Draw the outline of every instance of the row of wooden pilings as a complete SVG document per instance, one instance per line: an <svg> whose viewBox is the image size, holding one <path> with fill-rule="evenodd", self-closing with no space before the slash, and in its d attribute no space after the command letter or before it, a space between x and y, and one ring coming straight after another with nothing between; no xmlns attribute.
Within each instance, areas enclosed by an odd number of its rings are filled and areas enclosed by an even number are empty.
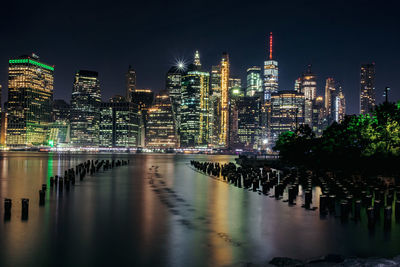
<svg viewBox="0 0 400 267"><path fill-rule="evenodd" d="M83 181L87 174L93 175L101 170L105 171L113 168L127 165L129 162L129 160L116 160L94 160L88 160L76 165L75 168L66 169L63 177L58 175L49 178L49 182L50 190L57 190L60 194L65 190L69 191L71 186L75 186L76 179L78 176L80 181ZM29 198L21 198L21 220L28 220L29 210ZM12 203L12 199L8 198L5 198L4 203L4 220L7 221L11 219ZM43 184L39 192L39 205L44 207L46 198L47 184Z"/></svg>
<svg viewBox="0 0 400 267"><path fill-rule="evenodd" d="M270 195L270 191L273 190L272 198L281 199L286 191L287 195L287 201L290 206L295 205L298 198L301 185L302 193L302 207L308 210L315 210L318 208L313 206L313 199L319 198L319 211L322 218L329 214L340 218L344 222L350 219L357 221L361 220L361 214L364 213L368 221L368 226L371 227L383 220L385 226L390 226L393 218L400 223L400 185L377 178L364 179L359 177L340 177L336 176L332 173L318 174L307 171L301 171L293 169L285 173L266 167L262 168L242 167L237 167L234 163L221 164L217 162L208 162L190 161L191 165L199 171L210 176L220 179L240 188L248 189L266 195ZM320 187L322 193L313 198L313 192L316 192L315 187Z"/></svg>
<svg viewBox="0 0 400 267"><path fill-rule="evenodd" d="M361 219L361 215L364 210L366 215L369 227L373 227L383 220L385 228L390 226L393 218L400 223L400 186L394 183L394 179L390 180L375 177L366 179L359 177L340 177L333 175L326 175L315 178L316 184L320 186L322 194L319 197L321 215L332 214L340 214L340 218L345 221L351 218L358 222Z"/></svg>

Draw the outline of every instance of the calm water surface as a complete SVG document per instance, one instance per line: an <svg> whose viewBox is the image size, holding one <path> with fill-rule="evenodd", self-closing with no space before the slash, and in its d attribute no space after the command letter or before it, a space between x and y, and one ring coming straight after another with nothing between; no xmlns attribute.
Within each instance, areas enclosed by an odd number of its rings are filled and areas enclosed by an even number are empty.
<svg viewBox="0 0 400 267"><path fill-rule="evenodd" d="M79 154L71 155L50 153L10 152L0 154L0 266L103 266L120 265L143 266L226 266L250 263L262 264L277 256L283 256L304 259L317 257L332 253L355 256L371 256L390 257L400 254L400 226L393 222L391 231L384 231L382 226L377 226L374 232L368 231L365 216L360 223L351 222L341 223L339 219L332 217L321 219L318 211L306 211L300 207L302 201L300 196L296 207L290 207L282 201L241 189L206 176L193 170L189 164L189 160L228 162L235 159L231 156L184 155L160 154L142 155L112 154ZM38 191L51 175L63 175L65 170L87 159L129 159L131 164L89 176L61 194L55 190L46 190L46 206L38 206L39 196ZM11 198L13 202L11 221L3 221L4 198ZM21 198L30 198L29 217L27 221L21 221ZM320 191L316 187L314 196Z"/></svg>

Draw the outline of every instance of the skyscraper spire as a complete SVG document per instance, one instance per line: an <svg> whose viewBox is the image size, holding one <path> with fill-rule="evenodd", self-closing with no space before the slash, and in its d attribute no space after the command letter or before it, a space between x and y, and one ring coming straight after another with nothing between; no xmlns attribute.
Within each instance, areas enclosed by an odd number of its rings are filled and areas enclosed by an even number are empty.
<svg viewBox="0 0 400 267"><path fill-rule="evenodd" d="M196 50L194 58L194 65L197 66L201 66L200 59L199 51L197 50Z"/></svg>
<svg viewBox="0 0 400 267"><path fill-rule="evenodd" d="M273 44L273 39L272 32L270 32L269 39L269 59L272 60Z"/></svg>
<svg viewBox="0 0 400 267"><path fill-rule="evenodd" d="M309 74L313 73L312 72L312 64L308 64L307 67L306 73Z"/></svg>
<svg viewBox="0 0 400 267"><path fill-rule="evenodd" d="M272 32L270 32L269 37L269 50L267 54L267 58L265 62L264 63L264 81L263 85L264 91L264 100L270 100L271 95L272 93L276 93L278 90L278 61L274 60L272 55L273 51L273 39Z"/></svg>

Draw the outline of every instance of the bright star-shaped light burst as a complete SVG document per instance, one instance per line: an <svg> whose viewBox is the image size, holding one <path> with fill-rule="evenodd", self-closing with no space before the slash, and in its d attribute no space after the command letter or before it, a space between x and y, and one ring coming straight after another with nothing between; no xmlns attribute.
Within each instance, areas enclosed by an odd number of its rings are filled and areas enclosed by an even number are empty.
<svg viewBox="0 0 400 267"><path fill-rule="evenodd" d="M181 69L185 69L185 64L182 62L178 62L177 65L178 68Z"/></svg>
<svg viewBox="0 0 400 267"><path fill-rule="evenodd" d="M174 64L174 66L178 68L180 70L186 70L188 63L185 59L181 58L176 58Z"/></svg>

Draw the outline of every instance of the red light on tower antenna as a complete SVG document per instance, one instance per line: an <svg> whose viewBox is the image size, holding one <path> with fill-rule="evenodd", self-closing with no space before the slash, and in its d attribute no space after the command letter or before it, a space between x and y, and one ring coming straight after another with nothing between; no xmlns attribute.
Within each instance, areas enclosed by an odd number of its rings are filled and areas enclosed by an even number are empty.
<svg viewBox="0 0 400 267"><path fill-rule="evenodd" d="M269 57L270 61L272 59L273 43L273 39L272 32L270 32L269 41Z"/></svg>

